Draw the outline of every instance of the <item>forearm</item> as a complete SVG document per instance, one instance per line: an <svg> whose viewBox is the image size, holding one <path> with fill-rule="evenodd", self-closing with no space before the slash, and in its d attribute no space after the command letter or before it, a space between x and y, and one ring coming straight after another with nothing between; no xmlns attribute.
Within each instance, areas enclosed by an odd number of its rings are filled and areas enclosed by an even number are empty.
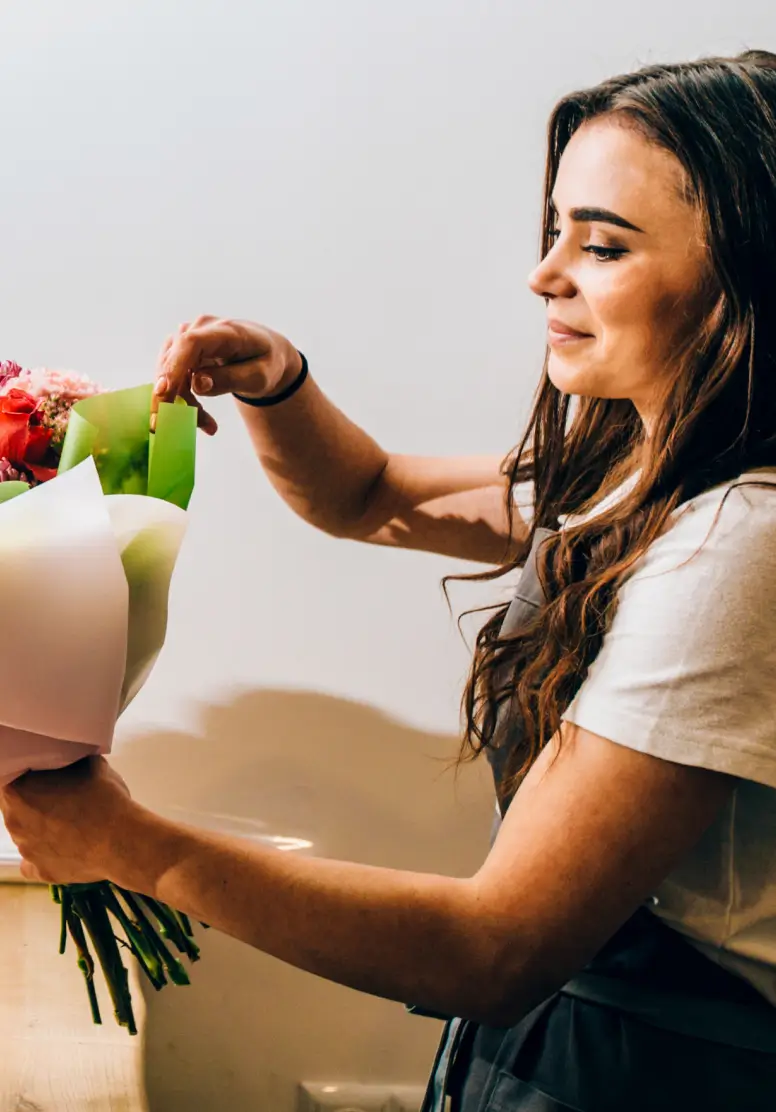
<svg viewBox="0 0 776 1112"><path fill-rule="evenodd" d="M237 403L258 457L272 485L292 510L305 521L335 536L440 553L456 557L498 563L507 557L506 479L501 473L501 456L430 457L389 454L330 402L310 377L298 392L277 406L257 407Z"/></svg>
<svg viewBox="0 0 776 1112"><path fill-rule="evenodd" d="M489 1009L488 990L492 972L482 931L475 927L476 895L471 881L311 858L260 848L241 840L214 835L177 825L142 811L139 829L132 835L133 853L114 865L111 880L150 895L281 960L312 973L365 992L407 1003L414 1003L444 1014L480 1017Z"/></svg>
<svg viewBox="0 0 776 1112"><path fill-rule="evenodd" d="M349 536L356 533L389 457L371 437L348 418L325 396L311 377L291 398L276 406L256 407L236 402L259 460L273 486L290 508L306 521L334 535Z"/></svg>

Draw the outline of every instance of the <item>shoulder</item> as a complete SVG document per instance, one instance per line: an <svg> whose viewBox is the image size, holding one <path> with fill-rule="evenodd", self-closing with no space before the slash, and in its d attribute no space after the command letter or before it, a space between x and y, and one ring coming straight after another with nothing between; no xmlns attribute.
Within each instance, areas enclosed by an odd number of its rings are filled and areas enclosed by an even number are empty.
<svg viewBox="0 0 776 1112"><path fill-rule="evenodd" d="M677 512L665 532L650 546L618 590L616 607L599 652L564 718L604 738L682 764L691 764L776 786L776 686L772 680L776 671L776 483L757 485L748 476L702 494Z"/></svg>
<svg viewBox="0 0 776 1112"><path fill-rule="evenodd" d="M675 513L675 524L688 530L701 527L706 521L711 526L720 521L723 533L733 527L767 527L768 522L776 522L776 470L749 472L725 483L710 489L692 499Z"/></svg>
<svg viewBox="0 0 776 1112"><path fill-rule="evenodd" d="M659 589L671 590L671 582L686 584L693 579L710 586L719 578L731 580L731 584L756 583L764 578L772 582L776 594L776 472L747 474L701 494L677 510L662 535L657 538L634 567L627 581L644 584L659 577L665 581Z"/></svg>

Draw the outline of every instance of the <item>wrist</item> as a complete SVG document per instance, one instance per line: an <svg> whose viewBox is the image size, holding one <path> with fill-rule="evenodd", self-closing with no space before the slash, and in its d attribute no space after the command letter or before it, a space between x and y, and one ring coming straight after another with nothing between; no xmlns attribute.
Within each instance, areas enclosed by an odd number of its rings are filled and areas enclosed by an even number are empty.
<svg viewBox="0 0 776 1112"><path fill-rule="evenodd" d="M107 879L125 889L156 897L159 891L163 878L186 854L187 830L132 801L130 808L123 818L119 827L112 832L109 854L105 870Z"/></svg>
<svg viewBox="0 0 776 1112"><path fill-rule="evenodd" d="M287 349L284 356L285 369L276 387L267 397L271 398L284 392L297 381L304 369L304 356L291 344L287 342Z"/></svg>
<svg viewBox="0 0 776 1112"><path fill-rule="evenodd" d="M308 366L304 355L294 349L294 359L286 359L285 364L285 369L274 390L254 397L235 392L234 397L245 406L260 408L271 407L284 402L291 397L302 387L308 376Z"/></svg>

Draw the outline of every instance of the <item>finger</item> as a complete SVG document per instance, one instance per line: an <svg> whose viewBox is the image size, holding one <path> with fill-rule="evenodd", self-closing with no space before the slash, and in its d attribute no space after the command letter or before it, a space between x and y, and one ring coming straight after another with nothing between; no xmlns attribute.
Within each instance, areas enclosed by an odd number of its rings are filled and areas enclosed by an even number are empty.
<svg viewBox="0 0 776 1112"><path fill-rule="evenodd" d="M164 371L167 355L174 341L174 337L170 334L166 339L159 352L156 363L157 374L162 374Z"/></svg>
<svg viewBox="0 0 776 1112"><path fill-rule="evenodd" d="M178 395L197 410L197 427L208 435L214 435L218 429L218 423L193 394L190 386L185 386ZM158 380L154 390L150 419L150 428L153 433L157 424L158 406L162 398L160 394L162 386Z"/></svg>
<svg viewBox="0 0 776 1112"><path fill-rule="evenodd" d="M151 401L151 414L158 413L160 401L168 388L165 360L175 338L169 335L161 347L157 361L157 380ZM211 435L218 430L218 425L208 412L191 392L190 388L181 391L179 397L186 398L190 406L195 406L198 411L197 424L202 430ZM220 356L214 356L210 358L203 356L200 362L202 369L216 369L222 367L227 361ZM207 395L209 386L199 392ZM180 331L185 330L189 325L180 325Z"/></svg>
<svg viewBox="0 0 776 1112"><path fill-rule="evenodd" d="M152 415L156 414L158 407L158 401L161 392L165 391L167 387L165 367L167 355L171 348L174 341L174 336L170 335L165 340L158 354L156 366L156 380L152 394L151 409Z"/></svg>
<svg viewBox="0 0 776 1112"><path fill-rule="evenodd" d="M193 393L209 398L237 391L255 395L262 392L268 380L274 381L282 372L282 366L276 375L266 359L271 347L257 355L249 351L254 345L253 337L246 336L246 328L237 327L235 322L212 317L200 317L191 327L175 336L163 356L159 376L155 386L151 409L151 429L155 429L158 406L163 401L171 401L179 395L194 404ZM216 423L207 411L198 407L198 422L205 432L211 434L216 431Z"/></svg>
<svg viewBox="0 0 776 1112"><path fill-rule="evenodd" d="M218 429L217 423L210 413L206 410L202 404L194 395L190 385L179 395L190 405L194 406L197 411L197 424L200 429L208 435L214 435Z"/></svg>
<svg viewBox="0 0 776 1112"><path fill-rule="evenodd" d="M40 875L38 869L30 862L26 860L22 860L20 867L20 873L24 879L32 881L40 881Z"/></svg>
<svg viewBox="0 0 776 1112"><path fill-rule="evenodd" d="M193 328L197 329L207 325L215 323L219 318L212 315L200 315L192 322L187 321L180 324L178 328L178 333L182 334Z"/></svg>
<svg viewBox="0 0 776 1112"><path fill-rule="evenodd" d="M197 347L185 342L188 332L173 338L162 357L160 369L152 392L149 423L151 432L155 432L160 402L173 402L176 396L184 396L189 390L189 362L195 363L197 358ZM177 354L176 369L172 375L169 370L170 359ZM176 344L179 349L176 353Z"/></svg>
<svg viewBox="0 0 776 1112"><path fill-rule="evenodd" d="M164 355L155 391L155 401L171 401L182 392L191 377L191 373L197 369L203 359L212 359L220 353L224 338L222 330L211 324L196 328L190 328L174 337L172 342Z"/></svg>
<svg viewBox="0 0 776 1112"><path fill-rule="evenodd" d="M213 373L218 369L215 366L197 371L192 375L191 384L191 392L207 396L216 396L216 380ZM226 377L222 375L221 378Z"/></svg>
<svg viewBox="0 0 776 1112"><path fill-rule="evenodd" d="M166 371L166 364L168 356L176 339L174 334L167 337L160 350L157 360L157 378L155 388L152 395L151 410L152 415L157 413L159 401L165 399L169 386ZM179 324L176 336L182 336L193 327L188 321ZM200 324L211 323L218 318L201 316L195 321L194 328ZM152 429L156 423L152 419Z"/></svg>
<svg viewBox="0 0 776 1112"><path fill-rule="evenodd" d="M220 367L214 366L203 367L192 374L192 389L198 396L215 397L231 393L261 394L261 390L257 390L257 383L261 384L262 388L266 387L272 374L272 369L266 357L236 361Z"/></svg>

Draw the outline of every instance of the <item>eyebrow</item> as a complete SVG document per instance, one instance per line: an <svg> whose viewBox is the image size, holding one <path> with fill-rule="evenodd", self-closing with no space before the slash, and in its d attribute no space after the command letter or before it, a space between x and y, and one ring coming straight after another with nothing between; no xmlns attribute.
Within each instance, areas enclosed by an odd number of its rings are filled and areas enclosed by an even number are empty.
<svg viewBox="0 0 776 1112"><path fill-rule="evenodd" d="M576 223L606 223L644 234L643 230L610 210L597 207L581 207L570 210L570 218ZM551 199L550 204L553 211L557 214L557 208Z"/></svg>

